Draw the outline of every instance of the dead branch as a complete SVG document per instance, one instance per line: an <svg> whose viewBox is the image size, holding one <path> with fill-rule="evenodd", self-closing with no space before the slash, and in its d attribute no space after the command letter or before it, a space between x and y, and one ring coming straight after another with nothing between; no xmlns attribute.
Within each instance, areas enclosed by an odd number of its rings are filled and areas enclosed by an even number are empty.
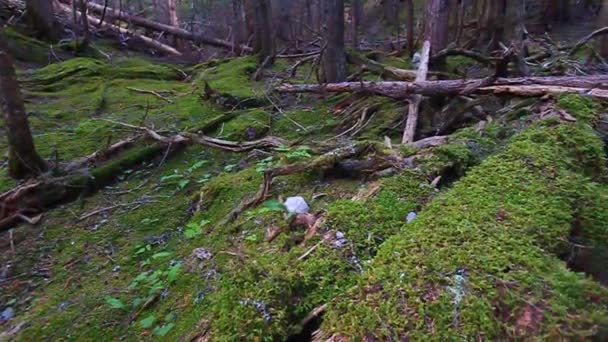
<svg viewBox="0 0 608 342"><path fill-rule="evenodd" d="M601 35L608 34L608 27L604 27L594 31L583 38L576 43L569 53L569 56L573 56L584 45L589 41L595 37L599 35Z"/></svg>
<svg viewBox="0 0 608 342"><path fill-rule="evenodd" d="M127 87L126 89L132 91L146 94L150 94L168 103L172 104L173 102L172 100L168 99L160 94L159 92L150 90L145 90L131 87Z"/></svg>
<svg viewBox="0 0 608 342"><path fill-rule="evenodd" d="M407 119L405 128L403 134L402 143L410 143L414 141L418 119L418 113L420 104L422 100L422 95L415 95L409 102ZM426 81L428 71L429 57L431 46L430 41L425 41L423 44L421 59L416 78L416 82Z"/></svg>

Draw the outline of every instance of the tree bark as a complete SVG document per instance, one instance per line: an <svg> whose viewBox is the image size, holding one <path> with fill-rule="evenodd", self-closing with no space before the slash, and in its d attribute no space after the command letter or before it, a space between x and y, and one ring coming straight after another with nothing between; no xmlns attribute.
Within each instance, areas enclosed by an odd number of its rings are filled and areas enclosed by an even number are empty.
<svg viewBox="0 0 608 342"><path fill-rule="evenodd" d="M431 46L434 51L440 51L446 48L448 43L449 23L449 0L428 0L426 3L425 35L425 40L430 41Z"/></svg>
<svg viewBox="0 0 608 342"><path fill-rule="evenodd" d="M53 1L49 0L26 0L26 7L27 21L30 28L34 33L36 37L47 39L51 41L55 41L60 37L59 26L55 19Z"/></svg>
<svg viewBox="0 0 608 342"><path fill-rule="evenodd" d="M345 81L346 77L346 56L344 46L344 4L343 0L323 0L323 6L324 21L323 30L323 35L326 45L325 49L322 53L322 61L323 81L328 83Z"/></svg>
<svg viewBox="0 0 608 342"><path fill-rule="evenodd" d="M359 46L359 33L363 19L364 13L363 3L362 0L353 0L351 7L352 24L353 32L353 45L356 50Z"/></svg>
<svg viewBox="0 0 608 342"><path fill-rule="evenodd" d="M258 64L268 66L274 64L275 52L275 45L273 31L270 26L271 24L271 8L268 0L259 0L255 2L255 33L254 50L258 55Z"/></svg>
<svg viewBox="0 0 608 342"><path fill-rule="evenodd" d="M515 49L514 54L514 63L516 67L516 76L526 76L530 74L530 70L525 61L526 48L524 39L525 31L525 0L512 0L507 2L506 7L506 22L503 41L510 42L512 47Z"/></svg>
<svg viewBox="0 0 608 342"><path fill-rule="evenodd" d="M90 35L89 22L87 16L87 6L88 0L79 0L80 9L81 15L81 21L83 32L83 39L82 43L80 47L82 49L87 49L90 43ZM74 2L78 0L73 0Z"/></svg>
<svg viewBox="0 0 608 342"><path fill-rule="evenodd" d="M232 7L233 19L232 21L233 25L232 40L232 45L234 48L234 53L239 56L242 52L240 48L244 43L245 39L245 26L243 10L242 0L232 0Z"/></svg>
<svg viewBox="0 0 608 342"><path fill-rule="evenodd" d="M415 53L414 38L414 28L415 24L414 11L414 7L413 0L406 0L407 18L407 50L410 57Z"/></svg>
<svg viewBox="0 0 608 342"><path fill-rule="evenodd" d="M0 100L7 131L9 151L9 175L14 178L19 179L38 175L47 170L47 165L43 159L37 154L30 129L29 124L12 60L8 53L4 49L3 42L0 42Z"/></svg>
<svg viewBox="0 0 608 342"><path fill-rule="evenodd" d="M608 0L602 0L602 7L598 19L598 23L600 27L608 27ZM599 51L600 55L604 58L608 58L608 36L603 35L599 42Z"/></svg>

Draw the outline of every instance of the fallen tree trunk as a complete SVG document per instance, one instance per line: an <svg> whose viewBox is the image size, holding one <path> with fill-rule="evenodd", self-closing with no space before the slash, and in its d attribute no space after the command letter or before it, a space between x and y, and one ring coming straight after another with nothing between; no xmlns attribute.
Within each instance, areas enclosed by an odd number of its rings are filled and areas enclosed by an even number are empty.
<svg viewBox="0 0 608 342"><path fill-rule="evenodd" d="M168 25L144 18L127 14L108 7L105 10L106 12L106 16L110 16L111 18L127 22L133 25L138 26L155 31L167 33L179 38L216 47L233 50L233 43L219 39L195 34L186 30L174 26ZM90 11L100 15L104 12L104 8L105 6L88 1L87 5ZM252 52L252 48L248 46L240 46L240 50L246 52Z"/></svg>
<svg viewBox="0 0 608 342"><path fill-rule="evenodd" d="M415 94L427 96L440 95L445 96L458 95L462 92L493 92L499 94L523 94L523 96L534 96L543 95L542 88L551 94L570 92L575 92L599 98L608 98L608 75L595 75L591 76L535 77L511 78L496 78L492 84L487 84L487 79L455 80L424 81L418 82L394 82L390 81L380 82L350 82L319 84L284 84L275 89L281 93L336 93L363 92L390 97L396 99L403 99Z"/></svg>
<svg viewBox="0 0 608 342"><path fill-rule="evenodd" d="M171 55L178 56L182 56L181 52L170 46L162 43L154 39L134 32L122 27L111 24L106 22L107 23L102 23L101 27L112 32L116 34L123 34L128 35L143 42L144 44L161 52ZM58 3L58 8L67 13L71 14L80 20L82 14L78 12L74 14L73 9L66 5ZM100 19L87 15L87 21L92 25L97 25L100 23Z"/></svg>

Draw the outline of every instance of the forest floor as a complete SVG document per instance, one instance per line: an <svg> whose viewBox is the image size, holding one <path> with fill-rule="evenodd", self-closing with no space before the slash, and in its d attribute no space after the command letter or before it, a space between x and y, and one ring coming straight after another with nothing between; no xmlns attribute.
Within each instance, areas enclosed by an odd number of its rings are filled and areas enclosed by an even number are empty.
<svg viewBox="0 0 608 342"><path fill-rule="evenodd" d="M566 110L577 122L545 117L546 100L489 98L484 108L490 115L480 124L465 120L452 130L449 144L420 150L398 145L406 103L360 95L279 97L270 90L286 77L293 61L280 59L260 82L250 81L257 68L254 57L241 57L192 66L163 65L134 54L119 53L109 61L103 56L68 58L16 33L12 38L29 51L21 56L19 75L37 148L42 156L56 162L75 160L142 131L126 125L151 128L166 135L211 128L207 135L231 141L249 141L272 135L286 140L286 145L238 153L197 145L163 153L123 171L114 183L93 194L45 211L37 224L17 227L0 239L0 340L209 340L310 340L317 329L317 338L335 336L368 336L372 331L379 340L429 336L496 337L606 336L608 332L606 269L601 263L608 239L608 174L603 143L591 129L603 107L597 102L571 94L550 102L552 111ZM353 149L365 145L365 152L352 153L347 160L329 159L329 165L275 178L265 203L245 210L232 221L225 217L259 190L265 170L284 165L314 164L328 152ZM397 172L376 173L350 169L348 165L395 156L413 161L413 166ZM313 213L294 220L286 215L280 203L289 196L303 196ZM290 82L314 82L308 63L300 68ZM17 186L0 167L0 193ZM409 61L394 56L383 60L385 64L407 69ZM156 143L148 140L121 154L127 158ZM429 130L441 117L420 124ZM6 155L6 141L1 140L0 156ZM206 82L216 93L205 97ZM54 62L42 67L41 60L51 58ZM456 57L448 65L462 63Z"/></svg>

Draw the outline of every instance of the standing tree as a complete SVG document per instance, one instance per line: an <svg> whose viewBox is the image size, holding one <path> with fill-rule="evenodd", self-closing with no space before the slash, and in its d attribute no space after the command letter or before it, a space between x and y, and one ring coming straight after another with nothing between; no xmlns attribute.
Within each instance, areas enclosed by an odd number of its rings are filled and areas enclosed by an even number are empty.
<svg viewBox="0 0 608 342"><path fill-rule="evenodd" d="M156 0L155 2L156 19L161 23L175 27L180 27L179 19L177 13L177 7L176 0ZM184 45L183 41L176 37L174 39L174 45L179 48Z"/></svg>
<svg viewBox="0 0 608 342"><path fill-rule="evenodd" d="M514 0L506 2L505 14L506 20L503 41L506 45L510 43L514 50L516 72L517 76L529 76L530 71L525 61L526 48L524 39L525 33L525 0Z"/></svg>
<svg viewBox="0 0 608 342"><path fill-rule="evenodd" d="M258 63L262 66L268 66L274 64L275 50L275 45L273 31L271 28L271 9L269 0L258 0L254 2L255 16L255 31L254 50L258 55Z"/></svg>
<svg viewBox="0 0 608 342"><path fill-rule="evenodd" d="M232 10L233 14L232 31L232 43L235 55L240 55L242 51L241 50L241 46L246 42L244 37L245 33L245 22L243 12L242 0L232 0Z"/></svg>
<svg viewBox="0 0 608 342"><path fill-rule="evenodd" d="M16 76L15 70L13 66L12 59L6 50L4 42L0 40L0 102L4 117L7 131L9 151L9 175L14 178L19 179L37 175L47 170L47 164L36 152L19 86Z"/></svg>
<svg viewBox="0 0 608 342"><path fill-rule="evenodd" d="M81 15L81 20L83 32L83 40L81 45L80 46L81 49L87 49L90 43L90 33L88 17L87 12L87 6L88 0L79 0L80 9ZM76 0L73 1L76 2Z"/></svg>
<svg viewBox="0 0 608 342"><path fill-rule="evenodd" d="M359 32L362 24L364 12L363 5L363 0L352 0L351 9L351 13L353 32L353 45L356 50L359 46Z"/></svg>
<svg viewBox="0 0 608 342"><path fill-rule="evenodd" d="M405 5L407 12L407 50L410 57L414 54L415 47L414 46L414 20L414 7L413 0L407 0Z"/></svg>
<svg viewBox="0 0 608 342"><path fill-rule="evenodd" d="M323 15L325 20L323 27L323 36L326 46L322 54L322 61L323 81L329 83L340 82L346 80L346 57L344 45L344 4L343 0L323 0Z"/></svg>
<svg viewBox="0 0 608 342"><path fill-rule="evenodd" d="M603 0L601 9L599 14L598 21L598 27L604 27L608 26L608 0ZM604 58L608 58L608 35L603 35L599 40L599 51L600 55Z"/></svg>
<svg viewBox="0 0 608 342"><path fill-rule="evenodd" d="M54 41L58 39L60 35L60 31L59 26L55 19L53 1L47 0L26 0L26 5L27 21L30 28L35 35L37 37Z"/></svg>
<svg viewBox="0 0 608 342"><path fill-rule="evenodd" d="M425 33L425 40L430 41L432 51L431 53L440 51L447 47L448 43L449 23L449 16L450 0L429 0L426 4Z"/></svg>

